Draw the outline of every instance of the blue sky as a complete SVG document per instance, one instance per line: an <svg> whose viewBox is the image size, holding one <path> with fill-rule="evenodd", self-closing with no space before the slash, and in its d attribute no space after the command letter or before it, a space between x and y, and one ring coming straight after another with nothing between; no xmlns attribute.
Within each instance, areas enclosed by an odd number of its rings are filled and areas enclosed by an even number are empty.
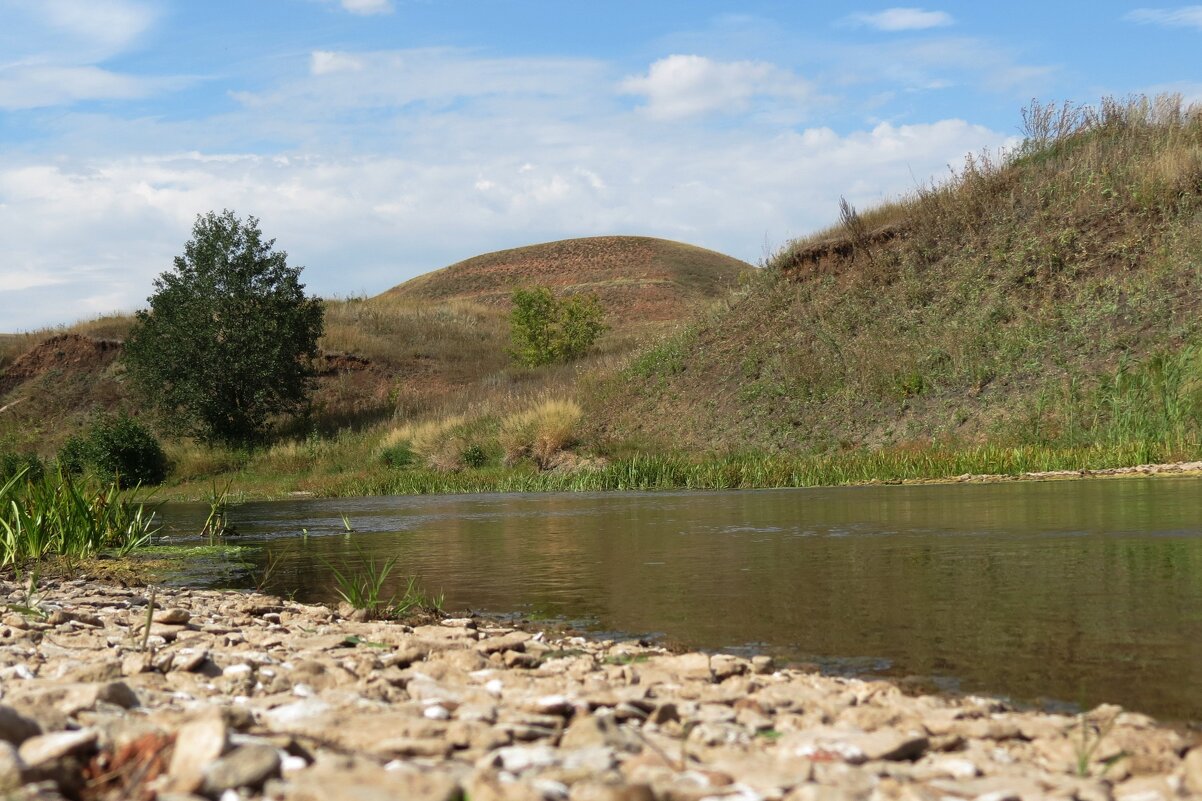
<svg viewBox="0 0 1202 801"><path fill-rule="evenodd" d="M0 331L26 330L142 306L156 276L180 253L197 213L225 208L256 216L319 295L373 294L413 276L481 252L559 238L616 233L662 236L710 247L754 262L789 239L831 223L841 194L862 207L946 174L968 152L1014 144L1029 100L1095 102L1103 96L1171 91L1202 100L1202 80L1196 54L1202 42L1202 7L1118 2L947 3L926 5L690 0L0 0Z"/></svg>

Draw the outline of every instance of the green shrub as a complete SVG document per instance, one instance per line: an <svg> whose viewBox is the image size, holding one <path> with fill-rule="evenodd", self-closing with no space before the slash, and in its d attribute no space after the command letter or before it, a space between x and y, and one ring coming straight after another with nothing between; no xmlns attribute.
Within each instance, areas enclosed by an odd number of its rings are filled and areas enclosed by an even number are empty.
<svg viewBox="0 0 1202 801"><path fill-rule="evenodd" d="M125 487L137 484L150 485L160 484L167 476L168 460L159 442L144 424L129 415L123 414L95 418L84 435L76 435L69 438L60 451L58 457L60 467L64 472L77 474L90 471L106 478L116 477L120 486Z"/></svg>
<svg viewBox="0 0 1202 801"><path fill-rule="evenodd" d="M0 482L6 481L24 470L24 478L31 480L39 480L44 473L44 465L36 454L4 451L0 453Z"/></svg>
<svg viewBox="0 0 1202 801"><path fill-rule="evenodd" d="M583 356L606 328L602 320L603 312L595 295L575 295L557 300L548 287L540 287L514 290L512 297L513 309L510 316L511 344L510 355L519 363L531 367L574 360Z"/></svg>
<svg viewBox="0 0 1202 801"><path fill-rule="evenodd" d="M381 458L386 465L393 468L399 468L411 466L415 460L415 456L413 451L407 443L402 442L397 444L385 447L381 453Z"/></svg>
<svg viewBox="0 0 1202 801"><path fill-rule="evenodd" d="M460 454L460 460L465 467L476 469L483 467L487 462L487 454L483 448L478 444L472 443L463 448Z"/></svg>

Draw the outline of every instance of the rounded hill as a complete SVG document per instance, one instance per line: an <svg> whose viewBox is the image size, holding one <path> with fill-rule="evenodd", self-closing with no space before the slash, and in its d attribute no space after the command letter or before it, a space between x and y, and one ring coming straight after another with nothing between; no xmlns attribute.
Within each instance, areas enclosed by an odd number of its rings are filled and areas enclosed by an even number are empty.
<svg viewBox="0 0 1202 801"><path fill-rule="evenodd" d="M700 303L722 296L737 283L739 275L753 266L735 258L687 244L655 238L627 236L604 236L556 241L480 255L418 277L390 289L384 295L407 299L441 301L461 300L505 308L514 289L544 284L559 294L586 292L597 294L610 319L626 321L659 321L679 318Z"/></svg>

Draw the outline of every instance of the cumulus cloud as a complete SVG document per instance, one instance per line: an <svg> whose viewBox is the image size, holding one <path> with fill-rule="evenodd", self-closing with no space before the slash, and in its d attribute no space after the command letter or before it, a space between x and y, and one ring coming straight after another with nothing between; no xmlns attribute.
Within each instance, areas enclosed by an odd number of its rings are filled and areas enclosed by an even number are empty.
<svg viewBox="0 0 1202 801"><path fill-rule="evenodd" d="M765 118L753 126L728 117L710 124L696 116L737 107L753 111L812 103L809 85L789 70L763 62L686 61L670 80L654 66L634 84L647 106L633 111L614 88L624 85L613 66L584 58L484 58L462 51L337 52L315 51L297 73L218 113L180 120L64 112L61 125L71 139L49 138L39 146L0 153L0 331L30 328L143 305L155 278L181 250L197 213L225 208L261 217L263 229L301 266L310 290L326 295L381 291L405 279L478 253L567 237L620 233L659 236L694 243L753 261L761 256L765 239L775 244L832 222L840 194L863 206L942 173L965 153L1004 141L999 133L958 120L845 132ZM691 119L690 125L647 125L648 114Z"/></svg>
<svg viewBox="0 0 1202 801"><path fill-rule="evenodd" d="M394 10L390 0L340 0L341 7L352 14L366 15L390 13Z"/></svg>
<svg viewBox="0 0 1202 801"><path fill-rule="evenodd" d="M861 206L908 189L983 145L1001 143L1002 135L958 120L911 126L882 125L845 135L823 127L740 137L699 130L648 138L636 122L609 121L604 132L589 132L599 121L580 119L548 140L536 132L547 120L517 124L489 118L454 118L437 127L445 147L404 141L395 152L343 157L179 154L154 158L134 157L66 162L60 159L0 168L0 241L6 242L7 270L0 278L0 331L25 328L142 305L154 279L181 249L197 212L225 208L261 217L263 228L300 265L311 290L327 295L379 291L415 275L488 250L568 237L614 233L644 234L691 242L754 261L761 256L766 235L774 244L832 221L840 194Z"/></svg>
<svg viewBox="0 0 1202 801"><path fill-rule="evenodd" d="M1188 27L1202 30L1202 5L1190 5L1168 9L1160 9L1142 8L1131 11L1126 15L1126 19L1136 22L1148 24L1157 24L1169 27Z"/></svg>
<svg viewBox="0 0 1202 801"><path fill-rule="evenodd" d="M329 51L312 51L310 62L310 72L314 75L324 75L341 72L353 72L362 71L365 66L363 60L347 54Z"/></svg>
<svg viewBox="0 0 1202 801"><path fill-rule="evenodd" d="M793 73L766 62L752 61L721 62L697 55L672 55L652 63L646 75L627 78L620 85L621 92L645 97L644 111L651 117L668 120L713 113L738 113L746 111L756 99L784 100L796 103L804 102L811 93L809 84Z"/></svg>
<svg viewBox="0 0 1202 801"><path fill-rule="evenodd" d="M845 20L848 24L869 27L888 32L923 30L951 26L955 20L948 13L940 11L928 11L920 8L906 7L896 7L873 13L860 13L852 15Z"/></svg>

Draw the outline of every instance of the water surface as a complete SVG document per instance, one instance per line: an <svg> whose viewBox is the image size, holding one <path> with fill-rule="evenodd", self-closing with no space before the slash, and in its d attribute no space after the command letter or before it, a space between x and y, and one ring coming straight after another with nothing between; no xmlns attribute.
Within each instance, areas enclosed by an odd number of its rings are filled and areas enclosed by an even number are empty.
<svg viewBox="0 0 1202 801"><path fill-rule="evenodd" d="M1202 481L1192 477L973 485L941 485L719 492L493 495L310 500L244 504L231 512L243 542L269 547L277 564L267 589L310 602L335 598L329 567L398 555L402 572L420 575L428 590L445 592L447 608L567 618L603 631L658 635L695 648L752 650L848 673L919 677L945 688L1001 694L1022 701L1092 705L1105 700L1167 718L1202 720ZM195 531L205 510L173 504L165 510L169 523ZM234 585L246 579L220 573L211 582ZM344 534L343 514L356 532Z"/></svg>

